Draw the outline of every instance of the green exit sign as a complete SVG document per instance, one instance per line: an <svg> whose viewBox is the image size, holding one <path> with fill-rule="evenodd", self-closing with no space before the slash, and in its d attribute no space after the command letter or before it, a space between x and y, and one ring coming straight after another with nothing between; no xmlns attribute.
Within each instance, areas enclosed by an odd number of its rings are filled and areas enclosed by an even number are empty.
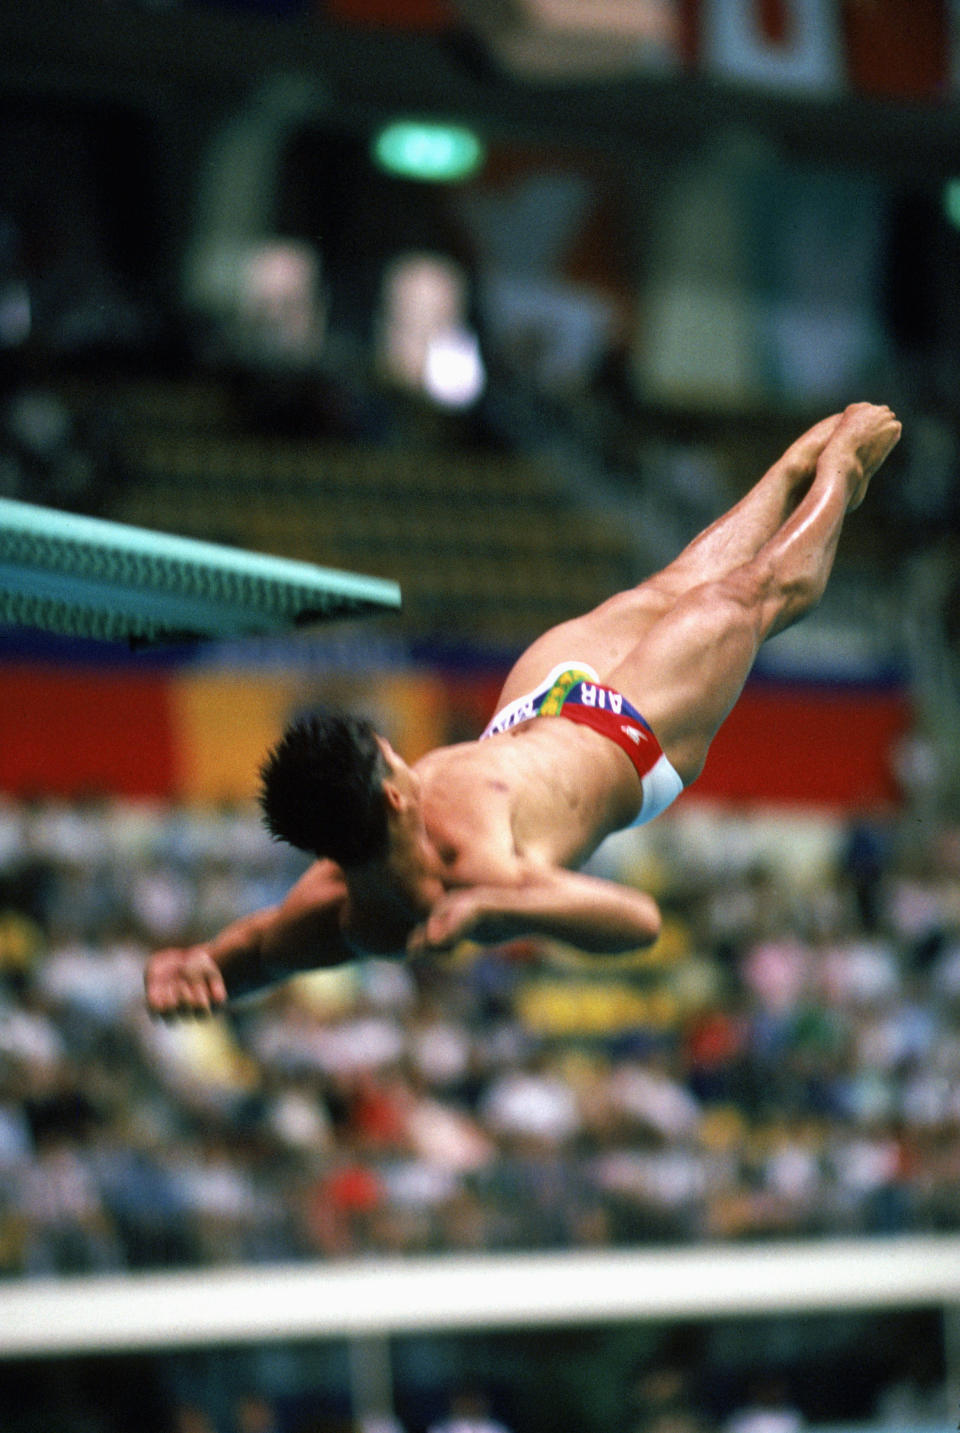
<svg viewBox="0 0 960 1433"><path fill-rule="evenodd" d="M406 178L428 182L453 182L467 178L477 170L484 158L484 146L472 131L463 126L426 121L398 120L387 125L375 136L372 148L374 159L384 170Z"/></svg>

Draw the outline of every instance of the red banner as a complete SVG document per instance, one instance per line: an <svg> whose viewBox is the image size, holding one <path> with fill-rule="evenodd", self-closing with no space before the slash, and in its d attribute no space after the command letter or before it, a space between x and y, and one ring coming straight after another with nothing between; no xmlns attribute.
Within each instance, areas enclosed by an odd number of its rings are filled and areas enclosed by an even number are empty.
<svg viewBox="0 0 960 1433"><path fill-rule="evenodd" d="M109 670L74 670L30 664L4 665L0 670L0 790L23 796L112 794L140 798L173 795L175 765L175 735L170 711L168 677L156 672L137 674Z"/></svg>
<svg viewBox="0 0 960 1433"><path fill-rule="evenodd" d="M132 797L172 797L216 801L250 797L258 764L292 710L324 691L290 673L137 670L15 662L0 664L0 791L71 796L100 792ZM854 810L888 806L899 798L892 762L896 745L912 724L909 698L902 689L817 687L762 680L750 684L714 742L705 770L684 801L706 798L745 804L789 805ZM383 673L352 684L347 704L367 697L396 721L395 737L406 755L415 760L428 746L475 737L491 714L501 679L466 672L447 676L411 669L405 672Z"/></svg>
<svg viewBox="0 0 960 1433"><path fill-rule="evenodd" d="M333 21L370 27L435 31L451 27L457 19L451 0L326 0L322 7L326 16Z"/></svg>
<svg viewBox="0 0 960 1433"><path fill-rule="evenodd" d="M749 685L714 742L704 771L692 790L696 795L745 804L804 805L850 810L874 809L896 803L899 795L893 769L893 753L913 721L909 701L905 691L867 688L820 688L762 682Z"/></svg>
<svg viewBox="0 0 960 1433"><path fill-rule="evenodd" d="M950 22L946 0L845 0L842 9L849 78L852 87L859 92L881 97L911 100L928 100L946 97L950 81Z"/></svg>

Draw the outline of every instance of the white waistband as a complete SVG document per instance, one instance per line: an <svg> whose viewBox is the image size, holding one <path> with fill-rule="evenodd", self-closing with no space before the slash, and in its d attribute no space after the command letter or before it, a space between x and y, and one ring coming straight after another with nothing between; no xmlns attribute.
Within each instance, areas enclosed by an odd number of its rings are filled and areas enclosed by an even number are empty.
<svg viewBox="0 0 960 1433"><path fill-rule="evenodd" d="M558 663L540 684L530 692L508 703L495 714L482 733L480 739L504 732L536 715L536 704L565 672L572 670L582 672L592 681L599 682L599 675L589 663L577 660L572 660Z"/></svg>

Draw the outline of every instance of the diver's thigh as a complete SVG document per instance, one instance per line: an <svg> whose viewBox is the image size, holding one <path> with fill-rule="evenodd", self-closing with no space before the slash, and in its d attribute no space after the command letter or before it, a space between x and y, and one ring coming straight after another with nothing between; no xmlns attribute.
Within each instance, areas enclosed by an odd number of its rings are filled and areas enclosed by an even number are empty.
<svg viewBox="0 0 960 1433"><path fill-rule="evenodd" d="M650 724L666 754L686 783L694 779L703 765L711 741L736 702L753 665L763 636L762 609L746 586L728 578L691 591L646 632L611 673L609 683L623 692Z"/></svg>
<svg viewBox="0 0 960 1433"><path fill-rule="evenodd" d="M518 658L507 677L497 703L498 709L535 689L553 669L562 663L585 663L595 671L601 682L608 682L612 673L644 638L663 614L665 605L662 597L654 589L644 586L619 593L588 613L555 626L536 639Z"/></svg>

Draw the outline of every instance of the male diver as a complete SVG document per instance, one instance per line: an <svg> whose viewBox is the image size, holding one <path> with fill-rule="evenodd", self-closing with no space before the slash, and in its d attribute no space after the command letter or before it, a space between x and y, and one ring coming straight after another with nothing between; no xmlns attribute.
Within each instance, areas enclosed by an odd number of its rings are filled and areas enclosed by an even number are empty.
<svg viewBox="0 0 960 1433"><path fill-rule="evenodd" d="M158 950L147 963L146 992L149 1011L160 1017L208 1014L230 998L304 970L350 961L365 953L442 953L466 938L486 944L539 933L590 952L613 953L650 945L660 931L660 911L650 895L577 870L609 833L658 816L699 773L717 731L739 696L763 641L809 613L824 593L845 516L863 500L870 479L898 441L901 426L888 407L859 403L818 423L795 442L748 493L659 573L540 636L519 658L507 677L495 715L479 739L435 749L410 766L363 720L323 711L290 727L263 765L262 805L270 831L317 858L280 904L233 922L212 939L189 948Z"/></svg>

